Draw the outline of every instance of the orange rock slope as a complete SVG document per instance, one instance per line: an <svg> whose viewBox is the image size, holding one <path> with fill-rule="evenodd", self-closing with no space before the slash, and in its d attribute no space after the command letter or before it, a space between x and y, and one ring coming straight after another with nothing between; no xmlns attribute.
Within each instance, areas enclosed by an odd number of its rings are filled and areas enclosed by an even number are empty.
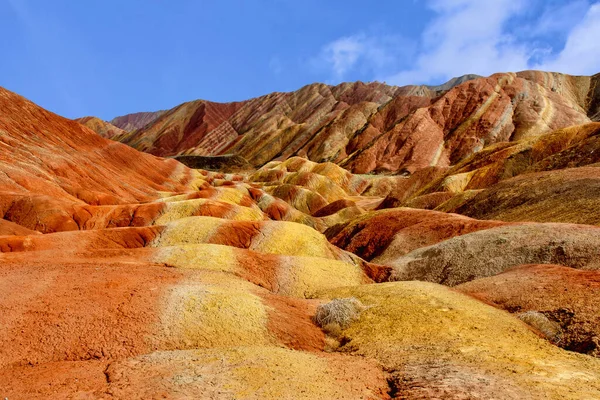
<svg viewBox="0 0 600 400"><path fill-rule="evenodd" d="M600 397L600 364L597 335L598 314L588 300L597 294L600 229L594 213L597 160L579 149L593 149L598 124L582 125L543 134L542 119L548 128L589 121L583 103L586 79L547 74L521 73L458 81L443 88L395 88L377 84L312 85L292 94L275 94L246 102L224 105L205 102L187 103L164 114L143 129L115 136L152 152L158 137L163 150L205 154L176 138L199 140L216 153L253 147L262 151L242 155L260 168L235 174L187 168L175 160L160 158L103 138L79 123L59 117L6 90L0 90L0 327L0 398L86 398L343 399L438 398L571 399ZM526 96L511 106L520 110L509 118L523 138L499 136L474 155L459 143L486 137L481 120L459 121L462 108L474 107L464 93L502 81L504 86L491 98L502 98L526 86L549 110L537 112ZM431 166L417 136L407 141L411 157L379 155L378 139L401 133L421 109L462 127L444 139L449 152ZM318 308L334 300L361 306L342 323L319 326L313 318ZM337 164L345 164L357 171L368 151L378 155L375 168L404 172L394 175L356 175ZM530 311L560 328L561 342L544 335L543 329L519 314ZM368 140L352 131L368 125L363 131L378 132ZM453 94L454 99L440 115L433 112ZM249 111L263 103L261 114ZM252 130L237 134L240 125Z"/></svg>

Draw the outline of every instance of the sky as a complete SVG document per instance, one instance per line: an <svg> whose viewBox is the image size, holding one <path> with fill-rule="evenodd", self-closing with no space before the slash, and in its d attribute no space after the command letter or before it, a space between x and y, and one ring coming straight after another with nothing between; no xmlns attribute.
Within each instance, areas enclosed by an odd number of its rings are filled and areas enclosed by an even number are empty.
<svg viewBox="0 0 600 400"><path fill-rule="evenodd" d="M374 2L346 0L53 0L0 0L0 86L21 94L45 108L69 118L93 115L106 120L132 112L168 109L188 100L201 99L223 102L248 99L275 91L292 91L312 82L380 81L396 85L419 84L441 84L454 77L471 73L487 76L493 73L537 69L580 75L590 75L600 72L600 0L381 0Z"/></svg>

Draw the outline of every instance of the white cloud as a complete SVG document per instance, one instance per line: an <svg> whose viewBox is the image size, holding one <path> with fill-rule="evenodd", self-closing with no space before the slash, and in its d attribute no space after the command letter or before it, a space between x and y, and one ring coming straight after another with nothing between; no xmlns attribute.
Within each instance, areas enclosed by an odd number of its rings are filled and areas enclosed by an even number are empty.
<svg viewBox="0 0 600 400"><path fill-rule="evenodd" d="M505 24L524 9L524 0L435 0L429 2L429 6L437 15L429 25L422 36L423 48L417 58L413 68L399 72L386 79L388 82L399 85L421 83L441 83L453 77L469 73L485 75L504 70L518 70L527 68L528 49L505 31Z"/></svg>
<svg viewBox="0 0 600 400"><path fill-rule="evenodd" d="M381 36L360 34L343 37L324 46L317 60L328 68L335 78L340 79L359 69L368 70L370 77L396 85L417 84L439 84L457 76L468 74L490 75L496 72L517 71L529 69L549 70L573 74L592 74L600 72L600 2L590 3L590 0L577 0L566 2L556 2L520 0L429 0L426 4L435 14L421 35L419 50L410 59L411 65L405 68L407 55L395 51L394 43ZM555 48L566 40L564 49Z"/></svg>
<svg viewBox="0 0 600 400"><path fill-rule="evenodd" d="M351 71L359 71L373 75L381 74L388 69L398 66L399 60L411 54L414 50L414 45L399 36L391 35L370 35L363 33L339 38L325 45L318 56L310 61L314 67L320 70L325 69L330 70L336 79L342 79Z"/></svg>
<svg viewBox="0 0 600 400"><path fill-rule="evenodd" d="M590 6L583 20L570 31L565 46L555 58L539 64L534 67L537 69L562 72L574 74L588 75L600 72L600 2Z"/></svg>
<svg viewBox="0 0 600 400"><path fill-rule="evenodd" d="M547 5L533 26L523 27L528 30L529 35L535 36L544 35L561 35L570 30L583 19L590 6L588 0L569 0L568 2L555 4L551 2Z"/></svg>
<svg viewBox="0 0 600 400"><path fill-rule="evenodd" d="M358 35L359 36L343 37L325 46L323 50L323 59L330 64L333 71L338 77L342 76L355 65L359 58L365 53L364 36Z"/></svg>

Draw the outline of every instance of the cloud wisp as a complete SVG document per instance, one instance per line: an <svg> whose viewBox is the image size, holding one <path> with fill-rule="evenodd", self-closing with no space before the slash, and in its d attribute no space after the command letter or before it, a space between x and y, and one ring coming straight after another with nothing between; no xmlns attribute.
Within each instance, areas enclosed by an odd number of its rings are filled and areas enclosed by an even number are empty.
<svg viewBox="0 0 600 400"><path fill-rule="evenodd" d="M321 66L326 66L334 79L340 80L359 70L368 71L372 79L381 80L397 85L418 84L438 84L460 75L469 74L488 75L497 72L537 69L575 74L592 74L600 72L600 23L600 2L591 3L587 0L581 0L560 4L553 2L537 3L538 8L534 9L535 2L527 0L428 0L427 6L435 15L420 36L418 50L413 52L410 65L406 66L406 54L399 54L394 47L394 43L381 36L360 33L339 38L325 45L316 59ZM407 44L407 39L401 39L403 44Z"/></svg>
<svg viewBox="0 0 600 400"><path fill-rule="evenodd" d="M557 56L543 62L535 66L536 69L550 70L555 71L565 72L573 74L590 75L600 72L600 3L596 3L591 5L582 21L571 30L568 36L564 47Z"/></svg>
<svg viewBox="0 0 600 400"><path fill-rule="evenodd" d="M339 38L323 46L318 56L311 60L312 67L318 71L331 71L334 80L344 79L350 71L358 71L366 75L378 75L390 71L397 66L399 60L409 58L414 52L414 45L400 36L387 34L379 35L368 34L361 32L356 34Z"/></svg>

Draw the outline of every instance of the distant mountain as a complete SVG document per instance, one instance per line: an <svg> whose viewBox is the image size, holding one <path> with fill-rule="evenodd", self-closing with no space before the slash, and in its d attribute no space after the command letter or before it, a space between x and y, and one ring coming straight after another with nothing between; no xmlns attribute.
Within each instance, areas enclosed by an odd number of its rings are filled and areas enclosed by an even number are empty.
<svg viewBox="0 0 600 400"><path fill-rule="evenodd" d="M122 135L125 131L107 122L96 117L89 116L87 117L79 118L74 120L93 130L100 135L106 138L111 139L118 135Z"/></svg>
<svg viewBox="0 0 600 400"><path fill-rule="evenodd" d="M356 173L410 173L428 166L449 166L493 143L530 137L571 125L582 124L600 119L600 75L589 77L534 71L524 71L517 73L500 73L487 77L465 75L438 86L391 86L381 83L346 82L336 86L315 83L290 93L274 93L242 102L218 103L202 100L187 102L165 112L133 114L113 120L115 125L126 130L126 121L134 121L138 129L113 137L139 150L161 156L193 155L210 156L230 154L244 157L252 166L260 166L272 160L280 160L297 155L318 162L331 161Z"/></svg>
<svg viewBox="0 0 600 400"><path fill-rule="evenodd" d="M142 128L148 124L154 121L159 117L167 111L165 110L160 110L155 112L139 112L113 118L110 122L113 125L125 131L131 131Z"/></svg>
<svg viewBox="0 0 600 400"><path fill-rule="evenodd" d="M474 74L469 74L453 78L447 82L441 85L433 86L428 86L431 90L440 91L445 91L449 90L454 87L467 81L479 78L482 78L482 76Z"/></svg>

